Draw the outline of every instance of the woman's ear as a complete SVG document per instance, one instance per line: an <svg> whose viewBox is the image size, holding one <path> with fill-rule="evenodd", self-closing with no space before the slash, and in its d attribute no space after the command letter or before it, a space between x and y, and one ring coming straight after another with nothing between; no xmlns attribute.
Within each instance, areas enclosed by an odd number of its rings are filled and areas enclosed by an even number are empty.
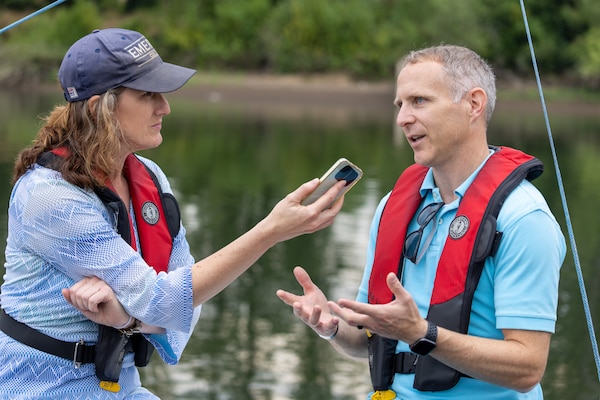
<svg viewBox="0 0 600 400"><path fill-rule="evenodd" d="M100 96L98 95L94 95L88 99L87 105L89 113L93 116L97 115L96 114L98 103Z"/></svg>

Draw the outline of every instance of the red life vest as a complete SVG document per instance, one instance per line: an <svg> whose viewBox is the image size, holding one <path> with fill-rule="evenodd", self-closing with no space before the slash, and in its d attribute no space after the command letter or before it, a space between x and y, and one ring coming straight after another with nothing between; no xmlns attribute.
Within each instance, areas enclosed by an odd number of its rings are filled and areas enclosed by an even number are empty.
<svg viewBox="0 0 600 400"><path fill-rule="evenodd" d="M486 258L496 252L502 233L496 231L496 218L505 199L523 179L534 180L544 171L541 161L520 151L506 147L500 147L492 154L470 185L461 201L438 263L427 319L444 328L463 333L468 331L473 296L479 281ZM368 299L370 304L386 304L393 300L393 294L387 286L385 278L391 271L401 276L403 265L402 250L408 227L422 200L419 191L428 169L416 164L406 169L397 181L381 216L372 271L369 283ZM419 357L416 367L415 388L426 391L448 390L457 383L462 374L430 357ZM388 361L378 359L377 354L387 353L375 351L371 372L382 374L381 370L389 369L380 365L394 365ZM381 377L372 377L379 387L391 384L394 372L388 372L382 385ZM395 348L396 340L386 346ZM453 231L453 226L462 228Z"/></svg>
<svg viewBox="0 0 600 400"><path fill-rule="evenodd" d="M135 154L130 154L125 161L123 172L128 182L132 205L137 224L137 228L142 256L146 262L158 272L167 271L173 244L173 240L180 228L180 213L175 197L169 193L163 193L155 175ZM132 221L125 205L117 194L111 183L107 181L107 188L95 188L96 193L108 208L115 212L116 217L117 231L125 241L137 250ZM64 158L69 154L65 147L52 150L51 154ZM46 152L38 162L42 165L52 167L52 161Z"/></svg>

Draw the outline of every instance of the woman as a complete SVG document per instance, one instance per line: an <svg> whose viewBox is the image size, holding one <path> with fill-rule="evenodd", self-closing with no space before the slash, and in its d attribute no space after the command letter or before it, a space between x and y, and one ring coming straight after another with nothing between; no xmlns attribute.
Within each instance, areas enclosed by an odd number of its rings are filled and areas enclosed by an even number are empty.
<svg viewBox="0 0 600 400"><path fill-rule="evenodd" d="M164 62L146 38L138 32L121 29L97 30L75 42L65 55L58 74L68 104L55 107L31 146L23 150L16 160L13 191L10 200L5 279L1 289L0 342L0 394L2 398L157 398L141 386L136 366L146 365L154 348L166 363L177 363L199 317L202 304L225 288L276 243L329 226L343 203L326 208L344 184L339 183L309 207L299 203L318 186L318 178L306 183L280 201L268 216L242 236L209 257L194 263L180 220L178 207L165 175L155 163L134 153L161 145L161 120L171 112L163 93L179 89L196 71ZM91 298L101 300L79 305L83 313L69 303ZM106 313L94 317L98 304ZM72 291L65 289L79 282Z"/></svg>

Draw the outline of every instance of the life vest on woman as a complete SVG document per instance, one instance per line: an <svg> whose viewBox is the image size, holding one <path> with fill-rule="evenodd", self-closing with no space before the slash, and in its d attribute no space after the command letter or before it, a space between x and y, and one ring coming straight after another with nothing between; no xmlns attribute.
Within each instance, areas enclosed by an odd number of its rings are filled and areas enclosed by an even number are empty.
<svg viewBox="0 0 600 400"><path fill-rule="evenodd" d="M177 201L171 193L163 193L156 176L136 155L130 154L126 159L123 170L124 175L128 183L132 206L136 220L141 253L144 260L158 272L167 271L173 244L173 240L180 230L180 213ZM125 241L137 250L132 221L125 205L110 182L106 182L106 187L93 189L109 210L113 211L116 219L116 230ZM38 161L39 164L50 168L57 169L61 159L68 155L66 148L58 148L42 155Z"/></svg>
<svg viewBox="0 0 600 400"><path fill-rule="evenodd" d="M172 194L163 192L156 176L136 155L130 154L125 161L123 172L128 184L132 206L136 220L141 255L148 265L152 266L158 272L167 272L174 239L179 232L181 219L178 203ZM94 188L95 192L108 209L114 213L116 231L133 249L137 250L132 221L125 205L110 182L107 182L107 186ZM154 348L142 335L133 335L132 340L136 366L147 366ZM58 148L42 154L38 160L39 165L58 170L62 159L68 156L68 150L64 148ZM114 328L99 325L103 335L119 334Z"/></svg>
<svg viewBox="0 0 600 400"><path fill-rule="evenodd" d="M496 230L496 219L504 201L523 179L533 180L543 173L543 165L541 161L518 150L506 147L493 148L494 152L481 169L465 193L458 208L438 263L427 319L441 327L461 333L467 333L470 319L472 301L487 257L494 254L499 244L502 234ZM408 227L422 200L419 191L428 168L415 164L405 170L397 181L385 206L380 221L372 271L369 283L368 299L370 304L388 304L395 297L386 284L386 277L391 271L402 277L403 262L402 250ZM369 359L372 382L375 390L384 391L390 387L395 373L415 373L414 388L424 391L438 391L450 389L457 384L462 374L431 357L417 357L412 353L395 353L397 341L373 335L369 340Z"/></svg>
<svg viewBox="0 0 600 400"><path fill-rule="evenodd" d="M144 260L158 272L167 271L174 238L178 233L180 228L180 211L176 200L171 193L163 193L156 176L136 155L130 154L125 161L123 173L128 183L132 206L136 220L141 253ZM125 241L137 250L132 221L125 205L117 194L111 183L107 182L105 187L93 189L108 209L115 213L117 231ZM68 156L68 150L64 148L58 148L42 155L38 161L39 164L57 170L60 159Z"/></svg>

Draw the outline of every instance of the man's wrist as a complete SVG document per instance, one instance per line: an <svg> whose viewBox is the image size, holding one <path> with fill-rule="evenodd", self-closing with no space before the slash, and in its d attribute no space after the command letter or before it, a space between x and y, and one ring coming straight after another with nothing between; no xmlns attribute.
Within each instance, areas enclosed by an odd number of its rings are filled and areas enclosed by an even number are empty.
<svg viewBox="0 0 600 400"><path fill-rule="evenodd" d="M412 335L408 338L407 342L409 345L415 342L421 338L426 336L429 328L429 322L425 319L420 319L422 320L414 326L418 326L418 330L417 331L412 333ZM413 334L416 333L416 335Z"/></svg>
<svg viewBox="0 0 600 400"><path fill-rule="evenodd" d="M428 327L427 332L424 337L422 337L413 343L409 345L411 352L412 352L421 356L425 356L427 355L436 348L437 344L438 328L433 322L427 321Z"/></svg>
<svg viewBox="0 0 600 400"><path fill-rule="evenodd" d="M317 333L321 338L329 341L333 340L336 336L339 330L339 325L340 324L336 325L336 329L335 329L334 333L328 336L329 335L322 335L317 332Z"/></svg>

